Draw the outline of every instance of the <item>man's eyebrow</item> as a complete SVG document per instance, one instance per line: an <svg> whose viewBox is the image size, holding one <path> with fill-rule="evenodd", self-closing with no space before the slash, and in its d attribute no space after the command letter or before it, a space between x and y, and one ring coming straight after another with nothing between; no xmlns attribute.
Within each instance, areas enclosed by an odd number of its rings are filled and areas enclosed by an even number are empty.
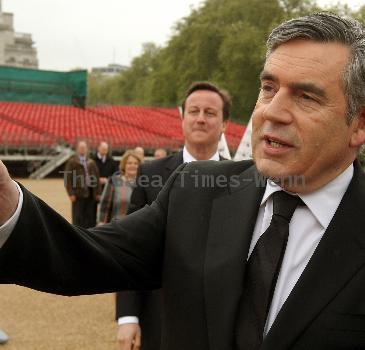
<svg viewBox="0 0 365 350"><path fill-rule="evenodd" d="M279 79L272 74L264 70L260 73L260 80L270 80L275 82Z"/></svg>
<svg viewBox="0 0 365 350"><path fill-rule="evenodd" d="M319 97L327 100L327 96L324 90L313 83L299 82L297 83L292 83L288 86L294 91L299 90L307 92L312 93ZM260 80L267 80L275 82L278 82L279 80L276 76L264 70L260 73Z"/></svg>

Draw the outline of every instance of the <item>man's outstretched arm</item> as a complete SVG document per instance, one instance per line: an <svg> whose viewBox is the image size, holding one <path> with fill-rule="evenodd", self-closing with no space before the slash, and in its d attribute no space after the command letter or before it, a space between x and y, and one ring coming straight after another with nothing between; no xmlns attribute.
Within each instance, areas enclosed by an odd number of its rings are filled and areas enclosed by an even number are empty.
<svg viewBox="0 0 365 350"><path fill-rule="evenodd" d="M161 281L161 270L169 190L168 185L157 201L122 220L89 230L83 229L70 224L41 200L22 187L24 198L22 209L16 226L0 251L0 278L2 282L14 283L49 292L68 295L99 293L127 289L140 289L159 288ZM10 217L17 206L18 191L2 164L1 172L2 186L5 194L5 187L8 194L8 210L1 208L1 216L4 221ZM10 201L10 192L14 200Z"/></svg>

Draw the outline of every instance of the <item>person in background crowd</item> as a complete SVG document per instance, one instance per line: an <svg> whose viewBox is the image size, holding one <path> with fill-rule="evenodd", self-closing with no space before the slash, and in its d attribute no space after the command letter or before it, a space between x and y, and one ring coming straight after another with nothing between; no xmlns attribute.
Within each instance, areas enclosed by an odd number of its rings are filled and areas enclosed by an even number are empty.
<svg viewBox="0 0 365 350"><path fill-rule="evenodd" d="M163 158L167 156L167 151L165 149L161 148L157 148L154 153L154 159L158 159Z"/></svg>
<svg viewBox="0 0 365 350"><path fill-rule="evenodd" d="M101 197L97 218L97 224L104 224L109 222L113 219L119 219L125 216L129 207L130 200L132 192L135 186L135 181L137 174L138 168L141 162L139 156L133 151L130 150L125 152L120 162L119 171L113 174L109 179L105 187Z"/></svg>
<svg viewBox="0 0 365 350"><path fill-rule="evenodd" d="M101 186L101 191L102 191L110 176L115 173L118 169L117 163L114 160L109 154L109 146L107 142L103 141L98 145L97 152L93 158L98 168L99 172L99 183Z"/></svg>
<svg viewBox="0 0 365 350"><path fill-rule="evenodd" d="M138 156L143 164L144 161L145 153L145 152L143 147L139 146L135 147L134 151Z"/></svg>
<svg viewBox="0 0 365 350"><path fill-rule="evenodd" d="M163 185L175 169L184 162L190 162L196 160L222 160L218 153L218 143L221 135L224 131L230 114L231 101L227 92L220 89L215 85L208 82L195 82L188 89L182 105L183 114L182 121L182 127L185 140L185 145L183 151L173 155L141 165L138 177L137 185L132 194L129 214L143 207L147 204L150 205L156 198ZM161 318L162 310L160 289L155 291L131 292L117 292L116 311L116 317L119 325L117 337L120 350L132 350L136 345L142 343L142 350L159 350L161 339ZM156 177L162 181L157 185L152 180ZM143 182L147 178L151 180L146 187Z"/></svg>
<svg viewBox="0 0 365 350"><path fill-rule="evenodd" d="M9 338L7 334L3 331L0 328L0 345L5 344L8 342Z"/></svg>
<svg viewBox="0 0 365 350"><path fill-rule="evenodd" d="M97 204L100 199L101 189L99 181L99 171L94 161L88 155L88 147L86 141L78 141L76 148L76 154L67 162L64 173L65 179L65 186L72 204L72 223L85 228L94 227L96 224L96 218Z"/></svg>

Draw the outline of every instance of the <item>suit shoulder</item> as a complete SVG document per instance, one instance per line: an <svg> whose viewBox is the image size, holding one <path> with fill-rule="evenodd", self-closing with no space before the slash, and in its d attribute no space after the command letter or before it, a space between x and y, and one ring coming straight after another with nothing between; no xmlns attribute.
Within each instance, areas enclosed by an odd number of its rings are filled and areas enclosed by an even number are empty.
<svg viewBox="0 0 365 350"><path fill-rule="evenodd" d="M175 168L182 163L178 161L179 154L175 154L159 159L153 160L149 162L141 164L140 167L140 174L157 174L164 170L167 167L171 167Z"/></svg>
<svg viewBox="0 0 365 350"><path fill-rule="evenodd" d="M239 174L249 168L254 164L252 160L237 161L237 162L230 160L225 160L217 162L218 161L212 161L198 161L187 164L184 170L190 172L196 172L198 171L202 173L217 175L223 174L229 176Z"/></svg>
<svg viewBox="0 0 365 350"><path fill-rule="evenodd" d="M69 164L73 164L77 162L77 157L78 156L75 155L71 156L68 160L66 164L71 165Z"/></svg>

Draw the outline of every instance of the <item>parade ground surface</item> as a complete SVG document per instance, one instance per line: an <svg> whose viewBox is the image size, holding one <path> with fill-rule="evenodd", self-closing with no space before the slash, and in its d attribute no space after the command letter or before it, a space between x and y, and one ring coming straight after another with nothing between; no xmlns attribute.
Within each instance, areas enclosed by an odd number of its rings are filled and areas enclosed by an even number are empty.
<svg viewBox="0 0 365 350"><path fill-rule="evenodd" d="M70 297L65 297L42 293L14 285L0 285L0 326L10 337L9 343L5 345L0 345L1 350L116 350L116 324L114 320L114 294L108 294L92 296ZM63 215L66 219L70 220L70 203L64 189L62 179L36 180L18 180Z"/></svg>

